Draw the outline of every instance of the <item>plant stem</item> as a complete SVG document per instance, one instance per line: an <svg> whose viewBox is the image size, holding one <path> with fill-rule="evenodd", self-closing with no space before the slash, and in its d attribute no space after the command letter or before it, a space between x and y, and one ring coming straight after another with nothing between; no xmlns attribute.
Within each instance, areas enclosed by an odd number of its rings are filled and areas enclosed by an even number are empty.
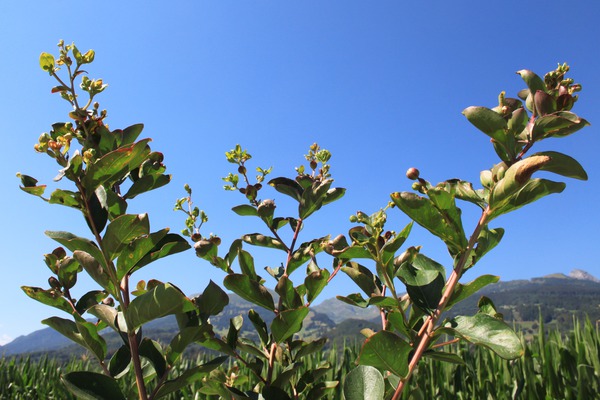
<svg viewBox="0 0 600 400"><path fill-rule="evenodd" d="M467 261L477 242L480 232L487 223L487 219L490 211L489 205L482 214L469 240L467 247L463 252L457 264L448 280L443 294L436 309L427 319L424 324L424 329L421 330L419 343L410 361L407 376L401 380L391 400L399 400L403 390L423 354L427 348L436 323L440 317L457 285Z"/></svg>

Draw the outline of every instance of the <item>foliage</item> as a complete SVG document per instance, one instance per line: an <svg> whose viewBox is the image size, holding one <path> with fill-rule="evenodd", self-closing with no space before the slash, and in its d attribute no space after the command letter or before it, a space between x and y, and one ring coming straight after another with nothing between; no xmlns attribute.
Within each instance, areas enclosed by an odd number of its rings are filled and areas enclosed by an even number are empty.
<svg viewBox="0 0 600 400"><path fill-rule="evenodd" d="M513 361L504 360L493 352L461 342L449 345L453 352L460 355L464 363L456 364L426 358L420 364L411 384L411 390L403 394L403 399L416 398L457 399L486 398L501 399L566 399L593 398L600 389L600 331L587 319L583 324L575 320L574 328L563 334L557 330L546 331L542 325L531 339L523 342L526 356ZM0 399L72 399L59 382L61 372L87 369L91 367L89 360L76 360L63 364L53 359L43 359L37 362L26 359L0 359ZM306 363L302 368L303 372L326 360L333 367L326 372L325 379L343 381L354 368L354 362L360 350L357 346L347 345L342 348L327 353L317 352L305 358ZM234 373L238 376L249 378L241 389L250 389L253 372L242 364L231 363L220 366L218 374L226 375ZM165 398L182 400L207 399L212 397L199 393L203 383L196 382ZM205 355L197 358L183 358L174 365L172 373L177 375L193 366L209 361ZM341 385L327 398L336 400L343 398Z"/></svg>
<svg viewBox="0 0 600 400"><path fill-rule="evenodd" d="M70 319L53 316L42 322L91 352L101 371L75 371L63 376L63 384L78 397L100 399L156 399L195 387L198 394L238 399L319 399L343 390L346 398L361 398L368 389L369 398L401 398L409 380L423 357L461 365L463 354L448 346L460 340L488 348L504 359L517 359L525 353L522 342L487 297L480 298L478 313L442 319L442 313L500 278L486 274L466 284L459 282L464 273L500 242L505 230L488 226L492 220L565 188L564 183L531 176L541 170L578 179L588 178L578 161L554 150L528 155L534 144L544 139L568 136L589 123L571 112L581 86L564 77L569 68L565 63L541 78L527 69L518 72L528 87L519 93L520 100L499 95L497 108L469 107L462 114L490 139L501 162L481 173L481 188L475 189L472 183L455 179L432 185L414 167L407 170L407 177L415 181L412 192L394 192L386 207L370 215L359 211L349 219L355 226L345 235L300 239L304 225L325 206L343 197L345 189L333 186L329 152L314 143L305 157L309 166L298 166L295 176L266 179L273 170L258 167L255 179L250 178L247 165L253 157L239 145L225 155L237 170L224 178L226 190L241 193L246 201L232 209L237 215L253 217L263 225L263 231L244 234L223 249L219 236L204 236L200 230L209 217L192 203L192 187L185 185L187 196L178 200L174 208L186 214L184 236L191 238L197 256L225 272L224 287L274 316L268 325L254 308L245 315L256 332L256 341L240 335L245 316L232 317L225 335L216 335L209 318L220 315L230 299L222 288L211 281L198 297L189 298L170 282L140 281L132 288L132 274L154 261L189 248L186 238L163 229L151 233L148 214L126 214L129 200L169 183L161 153L150 150L149 139L137 140L144 127L140 124L112 131L105 122L107 115L94 98L107 87L101 79L90 79L82 68L94 60L93 50L82 54L74 44L59 43L59 58L42 52L39 65L59 83L53 89L74 108L69 114L72 121L53 124L50 132L41 135L34 149L53 158L61 168L55 181L70 180L70 186L44 197L46 187L28 175L19 174L23 190L46 201L75 209L82 214L93 239L50 230L47 235L62 245L44 256L51 273L48 289L24 286L23 291L31 298L70 314ZM377 307L383 326L379 332L368 330L357 359L358 366L343 379L330 360L310 361L324 348L326 337L309 341L297 338L314 300L340 270L347 274L365 294L356 293L338 298L357 307ZM450 277L446 278L446 266L424 255L418 246L399 251L416 223L444 242L452 261ZM168 315L177 317L178 331L167 344L144 336L144 324ZM185 349L194 343L224 355L175 369ZM251 248L265 246L281 256L281 265L266 267L267 279L258 274ZM466 235L457 199L480 207L482 213L471 235ZM279 216L274 199L262 198L265 183L294 205L294 215ZM396 207L413 221L398 231L386 229L387 211ZM72 294L79 273L85 271L100 287L77 298ZM108 358L106 342L99 331L109 327L123 339L123 345ZM80 90L87 93L87 104L82 104L74 82L81 76ZM225 371L218 368L229 357L229 368ZM96 324L84 319L89 314L97 318ZM129 377L136 385L123 385ZM237 373L243 367L249 374Z"/></svg>

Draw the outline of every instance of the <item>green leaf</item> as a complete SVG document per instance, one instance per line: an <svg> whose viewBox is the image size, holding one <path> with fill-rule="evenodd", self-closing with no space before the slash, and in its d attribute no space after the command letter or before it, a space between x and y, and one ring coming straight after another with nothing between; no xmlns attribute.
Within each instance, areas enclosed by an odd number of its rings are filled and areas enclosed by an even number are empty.
<svg viewBox="0 0 600 400"><path fill-rule="evenodd" d="M196 310L194 304L177 288L169 283L163 283L155 287L144 294L134 299L125 312L128 323L131 324L130 329L134 329L150 321L169 315Z"/></svg>
<svg viewBox="0 0 600 400"><path fill-rule="evenodd" d="M145 126L141 123L135 124L125 128L122 132L122 137L121 146L132 144L138 138L142 131Z"/></svg>
<svg viewBox="0 0 600 400"><path fill-rule="evenodd" d="M322 205L326 205L338 200L344 196L347 189L343 188L333 188L328 190L323 200L323 201Z"/></svg>
<svg viewBox="0 0 600 400"><path fill-rule="evenodd" d="M136 180L131 186L127 192L123 197L125 199L132 199L140 194L159 188L168 184L171 180L172 176L168 174L161 175L146 175Z"/></svg>
<svg viewBox="0 0 600 400"><path fill-rule="evenodd" d="M314 182L311 186L305 189L302 195L299 206L299 217L304 220L313 213L321 208L328 193L331 185L333 181L330 179L326 179L326 180Z"/></svg>
<svg viewBox="0 0 600 400"><path fill-rule="evenodd" d="M490 213L488 221L490 221L500 215L513 211L523 206L531 203L550 194L562 192L566 186L566 183L552 181L543 179L532 179L516 193L507 198L499 205L495 205Z"/></svg>
<svg viewBox="0 0 600 400"><path fill-rule="evenodd" d="M454 204L454 199L451 205L446 209L441 209L431 200L409 192L404 192L400 193L396 192L391 195L393 202L408 216L436 236L440 237L446 243L452 255L458 253L467 246L467 242L460 218L460 211Z"/></svg>
<svg viewBox="0 0 600 400"><path fill-rule="evenodd" d="M113 296L118 297L117 292L118 294L117 285L111 279L106 269L102 267L95 257L84 251L76 250L73 253L73 257L79 262L90 276L104 289Z"/></svg>
<svg viewBox="0 0 600 400"><path fill-rule="evenodd" d="M535 121L532 131L532 137L534 141L538 141L544 139L552 137L564 137L573 134L589 124L589 122L573 113L566 111L562 111L553 114L542 116Z"/></svg>
<svg viewBox="0 0 600 400"><path fill-rule="evenodd" d="M211 325L205 324L206 325L185 327L181 328L178 333L174 336L166 350L166 355L168 363L172 365L180 358L187 346L195 342L205 342L214 336Z"/></svg>
<svg viewBox="0 0 600 400"><path fill-rule="evenodd" d="M195 303L198 310L201 315L210 316L215 316L221 313L225 307L229 304L229 297L220 287L211 280L201 295L195 299Z"/></svg>
<svg viewBox="0 0 600 400"><path fill-rule="evenodd" d="M300 348L295 355L294 359L298 360L308 355L321 351L321 350L327 342L327 338L322 338L309 342L302 341Z"/></svg>
<svg viewBox="0 0 600 400"><path fill-rule="evenodd" d="M327 269L321 269L323 270L314 271L308 274L305 279L304 284L307 290L307 299L308 303L312 303L315 298L320 294L327 284L330 274Z"/></svg>
<svg viewBox="0 0 600 400"><path fill-rule="evenodd" d="M131 354L128 346L124 344L114 353L110 360L108 364L108 368L111 376L118 379L128 372L131 362Z"/></svg>
<svg viewBox="0 0 600 400"><path fill-rule="evenodd" d="M478 260L480 259L491 250L498 245L502 238L504 234L505 230L501 228L489 229L486 225L481 231L478 237L477 242L477 246L475 249L475 254Z"/></svg>
<svg viewBox="0 0 600 400"><path fill-rule="evenodd" d="M588 178L587 174L579 162L567 155L558 152L550 151L535 153L531 156L546 156L550 157L550 161L542 166L540 170L552 172L563 176L583 180L587 180Z"/></svg>
<svg viewBox="0 0 600 400"><path fill-rule="evenodd" d="M298 268L304 264L317 254L323 251L322 243L327 243L329 240L329 236L326 236L303 243L293 252L292 256L287 265L287 273L290 274L294 272Z"/></svg>
<svg viewBox="0 0 600 400"><path fill-rule="evenodd" d="M394 333L387 331L381 331L366 339L364 343L357 361L360 365L367 365L385 370L401 377L406 377L408 373L409 355L413 348L405 341Z"/></svg>
<svg viewBox="0 0 600 400"><path fill-rule="evenodd" d="M379 278L372 273L369 269L355 262L350 262L340 269L349 276L363 291L369 297L374 294L377 295L381 295L382 286Z"/></svg>
<svg viewBox="0 0 600 400"><path fill-rule="evenodd" d="M258 212L256 208L252 206L247 204L242 204L244 205L239 205L232 208L232 212L233 210L237 215L244 216L258 216Z"/></svg>
<svg viewBox="0 0 600 400"><path fill-rule="evenodd" d="M44 52L43 51L40 55L39 62L40 67L45 71L50 73L51 74L54 72L55 68L55 60L54 56L48 53Z"/></svg>
<svg viewBox="0 0 600 400"><path fill-rule="evenodd" d="M283 243L278 240L274 238L257 233L252 234L243 235L242 239L243 241L252 245L277 249L287 252L287 247Z"/></svg>
<svg viewBox="0 0 600 400"><path fill-rule="evenodd" d="M126 214L114 219L108 226L102 241L110 259L116 258L126 246L136 238L149 234L149 222L147 214L140 214L136 215L130 214Z"/></svg>
<svg viewBox="0 0 600 400"><path fill-rule="evenodd" d="M149 139L145 139L134 144L123 147L108 153L89 166L83 182L84 187L92 194L98 186L103 185L109 187L121 180L132 170L140 166L150 153L150 148L148 145Z"/></svg>
<svg viewBox="0 0 600 400"><path fill-rule="evenodd" d="M58 204L78 209L82 209L80 197L78 193L66 190L56 189L51 195L48 202L51 204Z"/></svg>
<svg viewBox="0 0 600 400"><path fill-rule="evenodd" d="M167 380L163 386L161 386L154 397L157 399L167 395L185 387L191 387L192 384L200 380L206 376L212 371L219 367L227 358L225 355L221 357L218 357L210 361L196 367L189 369L175 379Z"/></svg>
<svg viewBox="0 0 600 400"><path fill-rule="evenodd" d="M65 299L59 291L52 289L45 290L41 288L37 287L22 286L21 288L27 296L44 304L57 308L70 314L73 314L73 309L67 299Z"/></svg>
<svg viewBox="0 0 600 400"><path fill-rule="evenodd" d="M445 311L451 309L454 305L463 300L471 296L487 285L495 283L499 281L500 277L492 275L483 275L470 282L466 284L462 284L458 283L451 297L446 306Z"/></svg>
<svg viewBox="0 0 600 400"><path fill-rule="evenodd" d="M93 290L83 295L76 303L76 309L79 314L83 314L88 309L94 305L96 305L104 300L109 295L105 291Z"/></svg>
<svg viewBox="0 0 600 400"><path fill-rule="evenodd" d="M460 365L466 365L463 359L459 355L451 353L435 351L427 351L423 353L423 356L434 360L449 363Z"/></svg>
<svg viewBox="0 0 600 400"><path fill-rule="evenodd" d="M273 298L269 292L264 286L242 274L229 274L224 279L224 286L244 299L271 311L275 309Z"/></svg>
<svg viewBox="0 0 600 400"><path fill-rule="evenodd" d="M454 335L462 338L473 344L484 346L493 351L501 357L508 360L515 359L523 355L524 349L520 340L516 334L505 322L484 313L479 313L471 317L465 316L458 316L449 321L445 326Z"/></svg>
<svg viewBox="0 0 600 400"><path fill-rule="evenodd" d="M538 90L546 92L546 86L543 80L536 74L532 71L525 69L516 72L524 81L526 83L530 93L536 93Z"/></svg>
<svg viewBox="0 0 600 400"><path fill-rule="evenodd" d="M114 308L107 305L102 304L98 304L88 308L87 312L97 317L97 318L105 323L118 333L120 331L116 325L116 320L118 316L118 312Z"/></svg>
<svg viewBox="0 0 600 400"><path fill-rule="evenodd" d="M106 351L107 349L105 340L99 335L98 331L98 327L94 324L81 319L76 322L77 328L85 344L86 349L87 348L96 356L99 361L103 361L106 356Z"/></svg>
<svg viewBox="0 0 600 400"><path fill-rule="evenodd" d="M106 267L106 261L102 253L95 243L91 240L79 237L68 232L60 231L46 231L45 234L52 239L58 242L74 253L77 250L84 251L90 255L104 267Z"/></svg>
<svg viewBox="0 0 600 400"><path fill-rule="evenodd" d="M252 309L248 310L248 316L255 329L259 336L262 345L265 346L269 343L269 338L266 324L257 312Z"/></svg>
<svg viewBox="0 0 600 400"><path fill-rule="evenodd" d="M452 179L445 182L450 190L454 193L455 197L464 201L468 201L469 202L477 205L483 209L485 209L486 205L486 200L484 194L482 190L475 190L471 182L464 181L457 179Z"/></svg>
<svg viewBox="0 0 600 400"><path fill-rule="evenodd" d="M352 293L354 294L350 294L347 296L339 296L341 295L336 296L337 299L345 303L350 305L355 306L362 308L367 308L369 305L369 301L364 299L360 293Z"/></svg>
<svg viewBox="0 0 600 400"><path fill-rule="evenodd" d="M41 321L43 324L48 326L55 330L72 341L82 346L83 347L87 348L82 336L78 329L77 324L73 321L58 317L51 317Z"/></svg>
<svg viewBox="0 0 600 400"><path fill-rule="evenodd" d="M381 400L384 398L385 384L382 374L375 367L364 365L359 365L348 373L345 378L343 390L343 395L346 400Z"/></svg>
<svg viewBox="0 0 600 400"><path fill-rule="evenodd" d="M184 251L190 248L188 241L179 235L169 233L162 238L141 260L136 263L134 271L139 269L148 264L164 257Z"/></svg>
<svg viewBox="0 0 600 400"><path fill-rule="evenodd" d="M166 228L163 230L139 237L128 243L121 251L121 253L117 261L117 278L120 280L149 253L158 246L168 233L170 229Z"/></svg>
<svg viewBox="0 0 600 400"><path fill-rule="evenodd" d="M275 342L280 343L291 337L302 329L302 322L309 312L309 307L300 307L300 308L289 310L279 312L271 324L271 330Z"/></svg>
<svg viewBox="0 0 600 400"><path fill-rule="evenodd" d="M417 252L408 262L402 264L396 274L406 286L409 296L416 306L428 313L437 308L442 295L442 290L445 284L445 269L442 265L427 257Z"/></svg>
<svg viewBox="0 0 600 400"><path fill-rule="evenodd" d="M160 380L164 375L167 370L167 364L161 347L159 343L148 338L144 338L141 342L139 346L139 355L149 360L152 364L156 372L157 380L161 381Z"/></svg>
<svg viewBox="0 0 600 400"><path fill-rule="evenodd" d="M490 196L490 207L493 208L500 205L512 195L529 182L533 173L541 169L544 165L549 163L551 160L550 156L538 155L528 157L517 162L510 166L506 171L503 178L498 181L494 186Z"/></svg>
<svg viewBox="0 0 600 400"><path fill-rule="evenodd" d="M494 111L485 107L480 107L472 106L467 108L462 112L473 125L478 129L493 139L501 143L505 143L506 139L506 135L505 131L507 128L507 122L501 115Z"/></svg>
<svg viewBox="0 0 600 400"><path fill-rule="evenodd" d="M413 225L412 221L406 225L404 229L399 233L395 235L392 239L385 243L381 250L382 252L382 261L385 266L394 259L395 254L400 248L404 243L408 237L411 231Z"/></svg>
<svg viewBox="0 0 600 400"><path fill-rule="evenodd" d="M273 187L279 192L287 195L291 197L299 202L302 200L302 194L304 190L297 182L291 179L283 177L278 177L280 178L275 178L269 181L268 184Z"/></svg>
<svg viewBox="0 0 600 400"><path fill-rule="evenodd" d="M96 190L95 193L102 208L108 212L108 218L112 220L122 215L126 212L128 204L123 198L112 190L106 190L103 186L99 186Z"/></svg>
<svg viewBox="0 0 600 400"><path fill-rule="evenodd" d="M275 290L279 295L281 299L282 303L285 308L297 308L302 306L302 300L300 296L294 287L292 281L285 275L281 276L278 281Z"/></svg>
<svg viewBox="0 0 600 400"><path fill-rule="evenodd" d="M254 260L251 254L244 250L240 247L238 251L238 260L242 274L247 275L251 280L258 281L259 279L256 274L254 263Z"/></svg>
<svg viewBox="0 0 600 400"><path fill-rule="evenodd" d="M114 378L94 372L80 371L65 374L61 378L62 383L66 386L69 391L75 395L78 399L87 400L127 400L121 391L118 383Z"/></svg>

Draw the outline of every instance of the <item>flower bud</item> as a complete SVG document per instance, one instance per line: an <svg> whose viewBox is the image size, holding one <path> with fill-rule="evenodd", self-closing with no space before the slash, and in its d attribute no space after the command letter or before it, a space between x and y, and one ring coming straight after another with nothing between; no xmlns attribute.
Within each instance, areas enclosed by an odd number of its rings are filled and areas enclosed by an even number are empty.
<svg viewBox="0 0 600 400"><path fill-rule="evenodd" d="M49 285L53 288L60 290L62 286L59 281L55 277L51 276L48 280Z"/></svg>
<svg viewBox="0 0 600 400"><path fill-rule="evenodd" d="M415 180L419 178L420 173L418 169L414 168L409 168L406 173L406 177L411 180Z"/></svg>

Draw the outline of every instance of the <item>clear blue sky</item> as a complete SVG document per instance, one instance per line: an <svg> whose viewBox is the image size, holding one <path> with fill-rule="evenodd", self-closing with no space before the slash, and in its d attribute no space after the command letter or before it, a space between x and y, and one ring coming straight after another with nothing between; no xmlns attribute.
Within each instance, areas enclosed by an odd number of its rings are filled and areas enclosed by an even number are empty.
<svg viewBox="0 0 600 400"><path fill-rule="evenodd" d="M304 236L345 233L351 227L347 217L359 209L370 214L386 204L392 191L410 190L410 183L403 175L413 165L432 183L456 177L478 182L479 172L497 161L487 138L468 123L460 112L469 105L495 106L500 90L513 97L524 85L514 71L526 68L543 74L566 60L584 89L574 110L593 124L580 133L560 141L549 140L537 149L556 149L577 158L589 172L589 182L568 181L567 190L493 222L507 231L501 244L466 279L485 273L499 274L504 280L523 279L580 268L600 276L598 245L600 174L598 125L600 121L600 60L598 55L600 3L590 0L567 3L555 1L455 2L343 1L183 1L167 3L155 1L102 2L93 6L61 0L35 3L8 1L0 3L0 88L0 131L4 142L1 246L3 286L0 295L0 343L44 327L39 320L55 314L54 310L28 299L19 288L24 285L47 287L48 271L41 256L57 246L42 233L47 229L87 234L82 218L72 210L47 204L20 191L15 172L27 173L50 185L57 167L49 158L35 153L32 147L40 133L49 130L51 123L66 120L68 104L49 92L54 82L37 66L41 51L56 53L57 40L75 41L80 50L96 49L96 60L89 69L91 77L102 77L110 87L98 98L113 129L141 122L146 126L143 136L153 137L153 149L164 152L173 183L131 204L130 212L148 212L154 230L167 226L178 232L184 219L172 211L175 199L183 195L182 185L188 181L195 190L195 200L211 217L204 233L215 232L227 241L262 228L256 221L235 216L229 209L243 201L240 196L223 191L221 178L231 170L223 154L240 142L254 157L255 166L274 167L273 176L288 175L301 163L309 145L316 141L333 153L332 172L337 184L349 190L341 201L325 208L318 219L308 221ZM189 251L147 268L136 278L170 280L189 294L201 291L211 278L220 284L224 275ZM448 257L437 241L416 228L410 244L423 244L423 252L448 266ZM321 298L358 291L346 277L337 277ZM390 216L390 229L398 230L409 221L395 209ZM259 253L260 264L279 265L278 254ZM467 228L476 224L472 208L464 206ZM285 211L283 196L267 191L262 197L273 196ZM80 294L93 286L84 278Z"/></svg>

